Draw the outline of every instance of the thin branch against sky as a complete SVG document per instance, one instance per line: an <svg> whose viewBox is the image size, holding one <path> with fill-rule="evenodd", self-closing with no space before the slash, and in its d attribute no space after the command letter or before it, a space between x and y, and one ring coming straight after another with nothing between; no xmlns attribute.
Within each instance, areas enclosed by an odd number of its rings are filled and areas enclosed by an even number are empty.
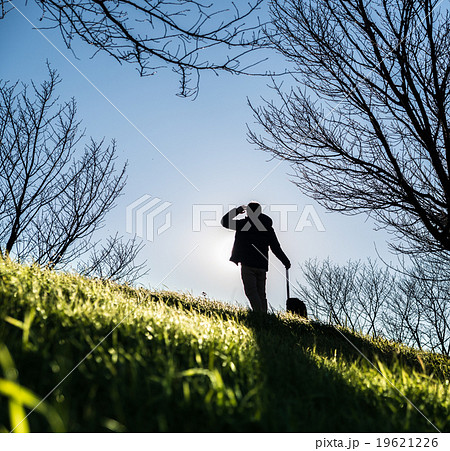
<svg viewBox="0 0 450 451"><path fill-rule="evenodd" d="M60 49L24 14L11 0L7 0L13 7L46 41L93 87L131 126L166 160L196 191L201 191L185 174L180 168L168 158L166 154L159 149L146 135L137 127L135 123L130 120L127 115L120 110L102 91L99 87L94 84Z"/></svg>

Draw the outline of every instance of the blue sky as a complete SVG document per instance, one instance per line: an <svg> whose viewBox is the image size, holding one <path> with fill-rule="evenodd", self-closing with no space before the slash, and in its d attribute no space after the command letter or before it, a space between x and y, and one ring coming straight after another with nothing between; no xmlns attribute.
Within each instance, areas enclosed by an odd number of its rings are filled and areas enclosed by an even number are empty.
<svg viewBox="0 0 450 451"><path fill-rule="evenodd" d="M0 79L42 82L46 76L46 60L59 72L62 79L58 92L62 101L74 96L78 106L78 117L86 131L87 137L116 139L120 162L128 161L128 182L124 192L97 238L116 234L132 237L126 230L126 207L145 195L168 203L168 207L155 218L154 228L161 228L167 219L169 226L163 233L144 240L145 246L141 254L141 259L147 259L149 273L141 282L145 287L177 290L198 295L205 291L209 297L233 303L248 305L243 292L238 268L228 260L233 240L233 233L218 226L207 225L215 216L214 210L226 212L229 205L242 205L254 199L267 206L265 212L271 216L281 244L292 263L291 282L301 278L300 263L310 258L324 259L328 257L337 262L376 256L375 246L385 259L392 259L386 248L386 232L375 232L373 222L362 216L352 217L326 212L312 200L304 196L291 181L289 174L293 172L287 164L274 160L247 142L247 125L255 123L246 99L257 105L261 96L270 99L273 95L264 78L242 76L202 74L199 96L194 101L177 97L178 79L169 69L162 69L154 76L141 78L132 66L119 64L102 53L91 59L93 51L78 40L75 47L78 59L65 47L57 31L45 30L40 33L16 11L11 11L0 23ZM276 309L283 308L286 296L283 265L272 255L268 279L268 301ZM36 8L18 1L17 5L32 22L39 23ZM310 216L301 215L313 208L325 230L320 231ZM203 211L200 230L193 230L196 220L195 211ZM288 206L287 224L283 224L279 205Z"/></svg>

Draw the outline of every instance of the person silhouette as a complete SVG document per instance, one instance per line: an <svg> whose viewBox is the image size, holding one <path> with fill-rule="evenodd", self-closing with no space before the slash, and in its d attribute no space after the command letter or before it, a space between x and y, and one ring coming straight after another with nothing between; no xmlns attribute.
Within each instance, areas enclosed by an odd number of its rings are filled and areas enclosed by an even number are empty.
<svg viewBox="0 0 450 451"><path fill-rule="evenodd" d="M246 206L241 206L233 209L224 215L221 221L222 226L228 229L235 230L235 239L230 260L236 264L241 264L241 276L245 293L250 302L253 311L267 313L266 281L268 268L269 248L288 270L292 264L282 249L272 226L273 222L270 217L262 213L261 205L256 202L251 202ZM242 219L234 219L240 214L246 212L247 216Z"/></svg>

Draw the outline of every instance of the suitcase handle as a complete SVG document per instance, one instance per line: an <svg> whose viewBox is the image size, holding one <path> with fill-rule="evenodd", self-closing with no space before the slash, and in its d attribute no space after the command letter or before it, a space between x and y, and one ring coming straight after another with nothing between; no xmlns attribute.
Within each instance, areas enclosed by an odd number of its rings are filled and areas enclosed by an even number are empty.
<svg viewBox="0 0 450 451"><path fill-rule="evenodd" d="M290 269L286 268L286 283L287 295L288 300L290 297L289 274L289 270Z"/></svg>

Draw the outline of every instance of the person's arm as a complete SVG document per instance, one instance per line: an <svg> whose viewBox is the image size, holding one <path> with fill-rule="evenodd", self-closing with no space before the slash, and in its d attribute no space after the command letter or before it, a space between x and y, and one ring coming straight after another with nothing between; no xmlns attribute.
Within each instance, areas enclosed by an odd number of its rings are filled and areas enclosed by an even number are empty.
<svg viewBox="0 0 450 451"><path fill-rule="evenodd" d="M286 255L281 248L281 246L273 229L271 229L270 232L270 247L275 256L282 262L284 266L288 269L292 266L289 259Z"/></svg>
<svg viewBox="0 0 450 451"><path fill-rule="evenodd" d="M238 220L237 222L234 218L245 211L244 206L240 206L231 210L222 217L221 222L222 226L229 229L236 230L237 230L237 226Z"/></svg>

